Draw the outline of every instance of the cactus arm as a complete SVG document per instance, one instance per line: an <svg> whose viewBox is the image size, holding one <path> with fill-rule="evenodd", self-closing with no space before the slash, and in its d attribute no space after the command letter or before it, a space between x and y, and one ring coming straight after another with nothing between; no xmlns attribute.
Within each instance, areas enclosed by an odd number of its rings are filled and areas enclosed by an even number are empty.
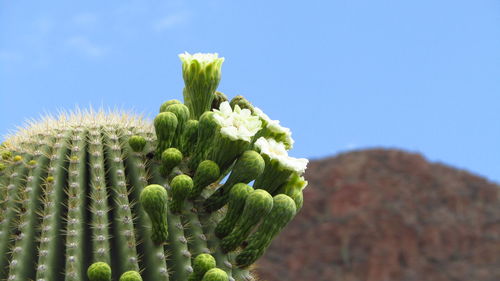
<svg viewBox="0 0 500 281"><path fill-rule="evenodd" d="M191 262L191 254L188 249L187 244L187 239L184 234L184 228L179 216L173 214L169 207L168 214L168 242L169 258L167 261L168 267L171 272L171 276L172 280L187 280L188 276L192 271ZM162 178L157 168L158 167L152 167L153 182L165 186L167 183L166 179Z"/></svg>
<svg viewBox="0 0 500 281"><path fill-rule="evenodd" d="M200 254L208 254L210 251L207 245L207 239L205 235L200 221L198 215L197 211L194 207L192 203L188 201L189 202L185 202L182 219L183 224L187 227L185 229L188 237L188 246L192 256L196 256Z"/></svg>
<svg viewBox="0 0 500 281"><path fill-rule="evenodd" d="M142 241L139 247L144 255L143 259L144 263L144 269L143 276L145 280L169 281L163 245L155 245L151 239L151 224L141 204L135 204L133 209L137 215L137 224L138 234ZM128 151L128 156L125 161L128 179L133 187L132 194L134 198L139 198L142 191L148 184L147 179L146 165L144 152L133 153L132 151Z"/></svg>
<svg viewBox="0 0 500 281"><path fill-rule="evenodd" d="M121 274L126 271L133 270L138 271L139 269L135 235L133 222L134 218L132 215L130 204L128 197L129 193L127 186L120 140L121 131L117 130L111 129L104 132L106 162L108 173L108 180L112 188L111 195L113 203L113 207L112 212L113 216L112 229L113 227L114 244L112 244L117 252L119 258L115 261L112 260L111 267L114 268L113 273L114 279L118 279Z"/></svg>
<svg viewBox="0 0 500 281"><path fill-rule="evenodd" d="M227 256L222 251L220 245L220 241L215 235L214 231L217 224L221 219L221 214L219 211L211 213L205 212L202 206L197 206L200 221L207 239L207 244L212 254L216 261L217 267L222 269L229 275L227 276L232 276L232 269L233 267Z"/></svg>
<svg viewBox="0 0 500 281"><path fill-rule="evenodd" d="M92 243L93 253L92 262L103 262L109 264L111 263L110 256L110 239L109 226L110 224L108 214L110 208L108 204L108 197L106 179L106 175L104 159L104 151L103 140L101 132L98 128L94 128L89 133L89 166L91 180L90 185L91 189L90 194L91 201L90 205L91 219L90 223L92 231Z"/></svg>
<svg viewBox="0 0 500 281"><path fill-rule="evenodd" d="M87 260L86 249L89 245L85 242L87 237L86 216L87 211L86 209L87 195L86 191L87 187L86 152L86 140L87 132L75 132L72 138L71 150L69 162L68 177L68 187L66 192L68 196L67 206L66 229L66 258L65 281L75 281L84 279L88 265Z"/></svg>
<svg viewBox="0 0 500 281"><path fill-rule="evenodd" d="M63 250L63 242L61 230L62 224L61 216L62 212L62 204L65 198L64 188L65 188L67 175L69 146L71 131L66 131L63 138L53 146L57 148L57 152L51 158L51 160L46 183L44 203L42 217L42 224L40 237L39 254L39 258L35 280L58 280L64 278L61 271L64 263L64 257L60 254ZM52 178L52 180L47 179Z"/></svg>
<svg viewBox="0 0 500 281"><path fill-rule="evenodd" d="M274 237L285 227L296 214L296 210L295 201L288 196L283 194L279 194L273 198L273 208L267 217L266 216L256 232L249 238L249 243L245 249L236 257L236 262L238 266L244 268L249 266L262 256Z"/></svg>
<svg viewBox="0 0 500 281"><path fill-rule="evenodd" d="M10 260L10 255L8 254L9 244L12 241L11 238L14 232L12 225L17 213L15 208L18 204L20 191L24 183L23 179L28 175L29 170L23 161L28 161L32 158L26 154L23 159L12 163L13 171L9 178L9 183L7 186L7 197L6 208L2 215L2 219L0 225L0 253L5 253L0 255L0 280L6 279L8 272L7 262Z"/></svg>
<svg viewBox="0 0 500 281"><path fill-rule="evenodd" d="M42 182L45 177L49 160L48 154L51 153L51 149L53 137L42 137L37 144L38 146L35 152L35 160L29 161L30 170L29 175L26 181L26 186L20 191L21 197L17 225L17 229L19 233L15 239L15 243L12 249L12 259L10 264L8 280L18 281L31 279L35 277L35 259L36 255L32 254L36 251L36 239L38 224L37 225L38 217L37 212L40 207L42 188Z"/></svg>

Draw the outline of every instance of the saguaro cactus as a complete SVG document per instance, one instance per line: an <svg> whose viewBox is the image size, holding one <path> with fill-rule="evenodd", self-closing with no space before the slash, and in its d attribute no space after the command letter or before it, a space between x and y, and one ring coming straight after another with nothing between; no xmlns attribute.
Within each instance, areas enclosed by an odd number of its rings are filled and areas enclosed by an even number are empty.
<svg viewBox="0 0 500 281"><path fill-rule="evenodd" d="M274 236L291 220L303 202L302 191L307 183L301 176L306 168L307 160L290 157L287 151L293 145L290 130L281 126L240 95L229 103L225 95L216 91L220 78L223 59L214 54L185 54L181 55L184 82L184 103L175 99L163 103L153 122L118 112L88 111L63 114L58 118L46 117L7 137L0 147L0 280L19 281L33 280L42 281L65 280L176 281L253 280L250 265L263 254Z"/></svg>

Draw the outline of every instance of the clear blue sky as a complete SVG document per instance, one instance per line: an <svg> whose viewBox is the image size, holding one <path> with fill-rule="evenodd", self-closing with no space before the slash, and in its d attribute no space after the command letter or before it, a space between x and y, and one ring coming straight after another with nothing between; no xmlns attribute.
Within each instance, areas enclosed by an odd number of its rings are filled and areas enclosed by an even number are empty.
<svg viewBox="0 0 500 281"><path fill-rule="evenodd" d="M14 1L0 0L0 135L4 135L28 118L37 117L46 112L89 105L132 109L153 118L161 101L180 97L183 85L178 54L182 52L217 52L226 58L219 90L230 96L242 94L270 115L292 129L296 140L293 156L314 158L328 156L343 151L368 147L392 147L422 153L429 159L466 169L500 183L500 2L447 0L394 1L222 1Z"/></svg>

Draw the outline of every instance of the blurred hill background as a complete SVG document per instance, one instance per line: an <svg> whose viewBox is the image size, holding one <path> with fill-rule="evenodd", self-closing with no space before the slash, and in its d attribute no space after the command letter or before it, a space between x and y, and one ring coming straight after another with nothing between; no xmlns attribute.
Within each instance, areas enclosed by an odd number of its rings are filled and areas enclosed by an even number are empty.
<svg viewBox="0 0 500 281"><path fill-rule="evenodd" d="M330 158L313 161L305 174L310 183L305 192L305 203L303 209L273 244L259 264L258 274L265 281L301 281L305 280L326 281L338 280L347 281L448 281L452 280L475 281L500 281L500 186L468 172L437 163L430 163L420 155L397 150L374 149L349 152Z"/></svg>

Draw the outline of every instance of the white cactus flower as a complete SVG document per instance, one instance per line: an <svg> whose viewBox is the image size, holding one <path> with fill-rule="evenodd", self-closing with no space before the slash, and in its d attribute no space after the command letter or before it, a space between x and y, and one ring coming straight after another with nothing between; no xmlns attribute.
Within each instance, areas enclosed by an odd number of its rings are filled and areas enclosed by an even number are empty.
<svg viewBox="0 0 500 281"><path fill-rule="evenodd" d="M180 54L179 53L179 57L183 63L185 63L190 64L193 60L197 60L200 64L206 64L218 61L221 61L221 64L224 60L224 58L220 58L218 57L218 53L200 53L190 54L187 52Z"/></svg>
<svg viewBox="0 0 500 281"><path fill-rule="evenodd" d="M270 159L274 159L278 161L285 168L296 172L300 174L303 174L307 168L308 160L304 158L296 158L288 156L288 153L285 146L282 142L278 142L271 138L267 138L261 137L255 142L255 146L260 150L261 154L267 155Z"/></svg>
<svg viewBox="0 0 500 281"><path fill-rule="evenodd" d="M267 123L266 127L272 134L284 136L285 139L283 141L288 144L287 145L290 149L293 147L294 141L292 137L292 133L290 129L286 127L281 126L279 120L273 120L260 109L256 107L254 107L254 113Z"/></svg>
<svg viewBox="0 0 500 281"><path fill-rule="evenodd" d="M243 140L247 142L250 142L252 138L261 128L262 123L258 117L252 115L250 110L246 109L241 109L237 104L233 111L228 101L221 103L219 110L214 109L214 118L221 127L221 133L226 136L233 140Z"/></svg>

